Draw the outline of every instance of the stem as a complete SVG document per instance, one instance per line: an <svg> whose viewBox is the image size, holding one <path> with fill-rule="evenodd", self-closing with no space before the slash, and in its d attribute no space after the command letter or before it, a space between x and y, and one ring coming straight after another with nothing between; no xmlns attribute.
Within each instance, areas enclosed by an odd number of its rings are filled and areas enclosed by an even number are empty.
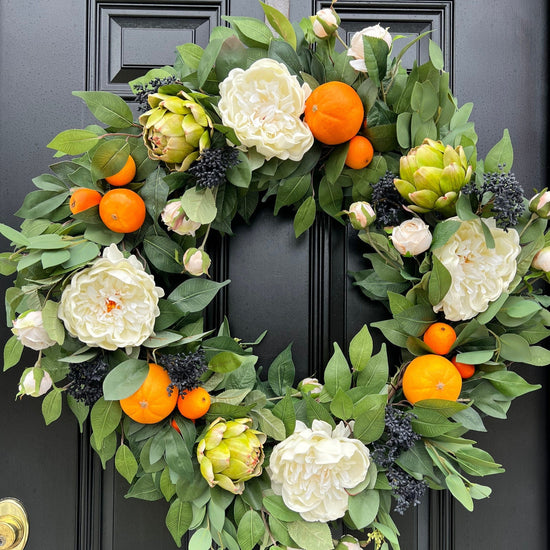
<svg viewBox="0 0 550 550"><path fill-rule="evenodd" d="M118 136L125 137L140 138L143 136L143 132L139 134L115 133L109 133L98 136L99 140L110 136ZM133 125L137 127L139 126L137 125Z"/></svg>
<svg viewBox="0 0 550 550"><path fill-rule="evenodd" d="M261 510L261 515L266 531L268 534L273 546L277 546L277 542L274 538L269 528L265 515L264 510Z"/></svg>
<svg viewBox="0 0 550 550"><path fill-rule="evenodd" d="M204 251L204 248L208 238L211 228L211 224L209 224L207 228L207 230L204 236L202 243L199 247L199 250Z"/></svg>
<svg viewBox="0 0 550 550"><path fill-rule="evenodd" d="M335 35L336 37L341 44L347 49L349 49L349 47L342 39L339 35L337 31L336 30Z"/></svg>
<svg viewBox="0 0 550 550"><path fill-rule="evenodd" d="M531 217L525 226L522 230L519 236L521 240L521 238L527 229L538 217L538 216L536 213L532 213Z"/></svg>
<svg viewBox="0 0 550 550"><path fill-rule="evenodd" d="M368 238L369 244L374 250L385 262L393 267L401 272L402 266L398 264L383 254L373 242L370 235L370 229L368 225L367 228L364 230Z"/></svg>

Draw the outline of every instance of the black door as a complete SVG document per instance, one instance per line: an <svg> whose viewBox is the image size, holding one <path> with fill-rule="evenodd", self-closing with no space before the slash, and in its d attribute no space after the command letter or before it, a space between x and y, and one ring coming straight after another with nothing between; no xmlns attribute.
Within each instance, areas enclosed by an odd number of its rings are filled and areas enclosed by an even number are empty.
<svg viewBox="0 0 550 550"><path fill-rule="evenodd" d="M17 227L18 221L13 215L32 186L31 179L46 171L53 158L45 145L62 129L84 127L89 121L81 101L71 96L71 90L107 90L131 99L126 82L153 67L173 63L174 46L191 41L205 47L210 32L226 14L262 17L260 5L254 0L157 1L67 0L0 0L0 118L3 137L0 144L2 182L1 221ZM547 125L546 120L546 2L542 0L503 0L494 3L471 0L368 0L337 3L343 27L349 34L376 22L398 34L414 35L432 29L432 38L441 45L459 104L472 101L482 157L509 127L515 150L514 172L528 190L546 186ZM354 289L346 272L361 268L361 254L351 234L327 220L319 220L310 232L295 240L290 219L272 217L272 205L268 204L257 214L251 226L236 226L236 236L219 244L217 277L234 281L220 301L219 314L228 313L235 334L252 340L265 328L270 332L258 351L265 365L292 340L294 359L301 377L318 372L330 355L333 340L344 346L363 323L376 319L380 312ZM109 465L104 472L90 449L86 432L80 436L74 417L67 411L52 426L44 427L39 400L14 401L21 370L14 368L0 377L0 498L12 496L22 500L30 515L29 549L117 550L176 547L164 525L165 504L123 499L127 484ZM548 377L544 371L527 367L522 374L532 383L542 382L544 389L515 402L507 421L488 421L488 434L480 434L479 443L506 467L506 473L488 480L493 489L492 498L477 503L474 513L468 513L445 494L436 493L400 520L402 548L407 550L544 549L548 546L547 509L547 443ZM293 20L313 14L330 1L272 1ZM421 44L409 52L408 63L425 60L428 48ZM2 328L2 343L11 335Z"/></svg>

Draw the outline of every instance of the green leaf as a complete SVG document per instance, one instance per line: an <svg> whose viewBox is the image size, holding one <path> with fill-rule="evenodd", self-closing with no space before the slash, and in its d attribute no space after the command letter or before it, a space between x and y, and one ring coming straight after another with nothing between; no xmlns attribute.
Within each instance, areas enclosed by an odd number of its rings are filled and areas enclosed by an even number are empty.
<svg viewBox="0 0 550 550"><path fill-rule="evenodd" d="M429 56L433 66L438 70L443 70L444 66L444 61L443 54L440 47L437 43L430 39L429 42Z"/></svg>
<svg viewBox="0 0 550 550"><path fill-rule="evenodd" d="M363 36L364 56L366 66L369 77L378 86L385 76L387 68L387 59L389 51L389 48L386 42L382 39L369 36Z"/></svg>
<svg viewBox="0 0 550 550"><path fill-rule="evenodd" d="M138 470L138 464L134 456L129 447L122 443L117 450L115 457L115 466L118 472L130 483L132 482Z"/></svg>
<svg viewBox="0 0 550 550"><path fill-rule="evenodd" d="M122 415L122 410L118 401L107 401L102 397L96 402L92 408L90 415L91 424L93 432L93 436L96 446L100 447L104 439L116 429L120 422Z"/></svg>
<svg viewBox="0 0 550 550"><path fill-rule="evenodd" d="M73 413L77 419L79 423L80 432L82 435L84 427L84 423L88 416L90 408L81 401L75 399L72 395L67 395L67 402L70 409Z"/></svg>
<svg viewBox="0 0 550 550"><path fill-rule="evenodd" d="M59 303L47 300L42 310L42 315L44 327L49 337L60 345L64 344L65 335L65 331L63 323L59 319L57 314L58 312Z"/></svg>
<svg viewBox="0 0 550 550"><path fill-rule="evenodd" d="M289 390L284 398L277 403L273 409L273 414L283 421L286 431L286 435L287 437L294 433L296 422L296 414L293 403L293 400L291 396L291 390Z"/></svg>
<svg viewBox="0 0 550 550"><path fill-rule="evenodd" d="M94 151L91 164L92 172L95 179L105 178L113 175L122 170L128 160L130 152L130 147L126 140L122 139L103 140Z"/></svg>
<svg viewBox="0 0 550 550"><path fill-rule="evenodd" d="M74 91L73 95L81 98L85 101L88 108L97 119L105 124L114 128L127 128L133 124L133 116L130 108L121 97L109 92L99 91Z"/></svg>
<svg viewBox="0 0 550 550"><path fill-rule="evenodd" d="M316 214L316 204L313 196L308 196L297 210L294 221L294 230L296 238L297 238L312 226L315 220Z"/></svg>
<svg viewBox="0 0 550 550"><path fill-rule="evenodd" d="M509 333L505 333L500 336L500 357L505 360L517 362L523 362L527 361L530 355L529 343L523 338L517 334Z"/></svg>
<svg viewBox="0 0 550 550"><path fill-rule="evenodd" d="M263 522L259 514L253 510L248 510L240 520L237 531L237 540L241 549L242 550L252 550L264 535L265 529Z"/></svg>
<svg viewBox="0 0 550 550"><path fill-rule="evenodd" d="M325 173L329 184L335 184L343 170L349 149L349 141L335 147L328 159L325 166Z"/></svg>
<svg viewBox="0 0 550 550"><path fill-rule="evenodd" d="M6 371L10 368L16 365L19 361L21 357L24 347L18 338L13 334L6 342L3 352L3 363L4 361L3 371Z"/></svg>
<svg viewBox="0 0 550 550"><path fill-rule="evenodd" d="M286 430L285 425L282 420L275 416L271 410L264 408L254 412L257 417L258 417L260 426L260 431L264 432L267 436L277 441L281 441L286 438Z"/></svg>
<svg viewBox="0 0 550 550"><path fill-rule="evenodd" d="M394 316L398 323L401 330L411 336L420 337L431 324L436 320L436 316L431 306L422 304L418 304L399 313Z"/></svg>
<svg viewBox="0 0 550 550"><path fill-rule="evenodd" d="M183 313L192 313L201 311L212 301L220 289L230 283L230 279L220 283L201 278L192 278L182 283L168 296L168 300L178 307Z"/></svg>
<svg viewBox="0 0 550 550"><path fill-rule="evenodd" d="M32 219L41 218L45 218L63 204L69 195L68 191L62 193L55 191L33 191L26 195L22 205L14 214L19 217ZM28 244L31 245L30 238Z"/></svg>
<svg viewBox="0 0 550 550"><path fill-rule="evenodd" d="M281 37L296 50L297 42L296 34L290 21L278 10L274 7L260 1L262 8L267 19L270 24Z"/></svg>
<svg viewBox="0 0 550 550"><path fill-rule="evenodd" d="M432 255L432 259L433 265L428 285L428 296L430 303L434 306L440 303L447 293L451 285L452 281L451 273L447 269L441 262L436 255Z"/></svg>
<svg viewBox="0 0 550 550"><path fill-rule="evenodd" d="M331 532L327 523L315 522L308 522L301 520L288 524L288 532L297 545L304 550L332 550L333 546Z"/></svg>
<svg viewBox="0 0 550 550"><path fill-rule="evenodd" d="M424 437L432 438L446 433L456 428L456 424L450 421L438 412L434 410L430 410L422 407L414 407L413 411L417 418L413 418L412 425L415 432Z"/></svg>
<svg viewBox="0 0 550 550"><path fill-rule="evenodd" d="M451 474L446 476L445 481L447 487L455 498L469 511L473 511L473 503L472 498L466 486L463 481L458 474Z"/></svg>
<svg viewBox="0 0 550 550"><path fill-rule="evenodd" d="M222 19L229 22L233 28L237 33L239 38L244 44L250 48L256 48L267 49L273 37L272 33L267 25L257 19L250 17L226 16L222 16Z"/></svg>
<svg viewBox="0 0 550 550"><path fill-rule="evenodd" d="M61 390L54 387L44 398L42 402L42 412L46 425L49 425L60 417L62 410L62 399Z"/></svg>
<svg viewBox="0 0 550 550"><path fill-rule="evenodd" d="M416 82L414 85L411 97L411 108L419 114L421 121L426 122L431 120L435 115L439 107L439 101L438 92L430 81L423 82Z"/></svg>
<svg viewBox="0 0 550 550"><path fill-rule="evenodd" d="M456 204L456 211L458 216L462 221L466 221L473 220L478 218L472 211L470 196L465 194L460 194Z"/></svg>
<svg viewBox="0 0 550 550"><path fill-rule="evenodd" d="M350 361L355 371L361 372L364 369L371 358L373 349L373 341L367 326L363 325L359 332L352 338L349 348L349 353Z"/></svg>
<svg viewBox="0 0 550 550"><path fill-rule="evenodd" d="M379 353L371 357L366 366L359 374L357 378L357 386L359 386L369 393L373 394L378 393L384 388L388 380L389 366L386 348L386 344L384 342Z"/></svg>
<svg viewBox="0 0 550 550"><path fill-rule="evenodd" d="M205 225L211 223L216 217L217 211L215 198L211 189L199 189L192 187L185 192L181 199L182 207L189 219L191 220Z"/></svg>
<svg viewBox="0 0 550 550"><path fill-rule="evenodd" d="M508 129L504 129L503 136L501 139L488 153L485 159L484 168L485 172L499 172L501 170L506 173L511 170L513 162L513 149Z"/></svg>
<svg viewBox="0 0 550 550"><path fill-rule="evenodd" d="M370 525L376 518L380 504L379 492L375 490L365 490L356 495L349 497L349 506L348 511L353 522L358 529L362 529Z"/></svg>
<svg viewBox="0 0 550 550"><path fill-rule="evenodd" d="M281 496L275 495L268 495L263 497L263 505L269 514L284 522L300 521L300 515L296 512L289 509L285 504Z"/></svg>
<svg viewBox="0 0 550 550"><path fill-rule="evenodd" d="M62 266L65 269L70 269L87 263L97 258L101 249L94 243L90 242L84 242L74 246L69 249L71 255L70 259L63 263Z"/></svg>
<svg viewBox="0 0 550 550"><path fill-rule="evenodd" d="M334 343L334 353L328 362L324 372L324 388L331 396L335 396L339 389L346 391L350 389L352 377L350 368L345 357L337 343Z"/></svg>
<svg viewBox="0 0 550 550"><path fill-rule="evenodd" d="M354 430L354 436L366 444L373 442L380 438L384 430L385 424L385 408L387 401L387 395L368 395L358 402L355 407L354 414L355 421Z"/></svg>
<svg viewBox="0 0 550 550"><path fill-rule="evenodd" d="M502 370L483 374L483 378L490 381L492 385L496 388L503 394L509 397L514 398L539 389L542 388L540 384L533 385L528 383L519 375L512 371Z"/></svg>
<svg viewBox="0 0 550 550"><path fill-rule="evenodd" d="M326 177L323 177L319 185L319 204L324 211L331 216L338 219L338 216L342 209L343 192L341 187L336 184L331 184Z"/></svg>
<svg viewBox="0 0 550 550"><path fill-rule="evenodd" d="M69 155L79 155L88 151L96 145L100 138L98 137L96 133L90 131L77 129L73 129L63 131L57 135L54 139L47 144L47 147Z"/></svg>
<svg viewBox="0 0 550 550"><path fill-rule="evenodd" d="M139 389L145 380L149 372L148 362L143 360L133 359L129 359L119 364L112 370L107 375L103 383L104 400L110 401L123 399L132 395Z"/></svg>
<svg viewBox="0 0 550 550"><path fill-rule="evenodd" d="M292 387L294 383L295 372L295 368L292 357L292 344L289 344L273 361L268 370L268 380L269 384L276 395L281 396L285 395L287 389Z"/></svg>
<svg viewBox="0 0 550 550"><path fill-rule="evenodd" d="M55 250L57 251L45 252L41 254L41 260L42 266L45 270L58 265L62 264L70 259L70 254L69 250Z"/></svg>
<svg viewBox="0 0 550 550"><path fill-rule="evenodd" d="M226 179L235 186L246 189L250 186L252 172L250 164L246 155L241 151L239 151L238 156L239 163L226 171Z"/></svg>
<svg viewBox="0 0 550 550"><path fill-rule="evenodd" d="M434 231L431 246L430 248L432 251L440 247L445 245L461 226L461 222L457 220L447 220L437 224Z"/></svg>
<svg viewBox="0 0 550 550"><path fill-rule="evenodd" d="M212 537L208 529L204 528L200 528L193 534L189 541L188 550L210 550L212 543Z"/></svg>
<svg viewBox="0 0 550 550"><path fill-rule="evenodd" d="M193 511L191 503L182 501L177 497L171 504L168 512L166 516L166 525L178 547L181 547L181 540L183 536L188 530L191 524L193 517Z"/></svg>
<svg viewBox="0 0 550 550"><path fill-rule="evenodd" d="M285 179L279 186L277 192L277 196L275 205L274 214L277 215L281 207L293 204L300 200L307 192L310 188L311 175L309 173L300 177Z"/></svg>
<svg viewBox="0 0 550 550"><path fill-rule="evenodd" d="M339 388L330 403L330 411L334 416L343 420L348 420L352 417L354 409L354 404L352 398L340 388Z"/></svg>
<svg viewBox="0 0 550 550"><path fill-rule="evenodd" d="M457 361L460 362L473 365L483 364L491 360L494 354L494 350L482 350L478 351L459 353L457 356Z"/></svg>
<svg viewBox="0 0 550 550"><path fill-rule="evenodd" d="M331 425L333 429L336 425L332 416L325 406L324 406L309 395L306 395L302 398L306 405L306 413L307 421L310 425L315 419L318 419L324 421Z"/></svg>
<svg viewBox="0 0 550 550"><path fill-rule="evenodd" d="M453 401L441 399L427 399L415 402L415 407L435 411L446 418L451 417L458 412L468 408L467 405Z"/></svg>
<svg viewBox="0 0 550 550"><path fill-rule="evenodd" d="M156 485L151 474L147 474L138 479L128 492L125 496L125 498L135 498L148 501L155 501L162 498L162 494Z"/></svg>
<svg viewBox="0 0 550 550"><path fill-rule="evenodd" d="M15 244L22 247L29 245L29 239L24 235L18 231L0 222L0 233L9 240Z"/></svg>
<svg viewBox="0 0 550 550"><path fill-rule="evenodd" d="M162 235L156 235L151 233L146 236L143 242L144 252L151 263L162 272L171 273L182 273L183 269L182 259L185 251L175 242L171 239Z"/></svg>

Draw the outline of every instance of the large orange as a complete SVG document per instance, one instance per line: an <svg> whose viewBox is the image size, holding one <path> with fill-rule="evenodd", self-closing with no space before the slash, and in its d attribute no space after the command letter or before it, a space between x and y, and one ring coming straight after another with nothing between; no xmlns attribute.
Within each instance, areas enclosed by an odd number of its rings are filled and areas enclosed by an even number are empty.
<svg viewBox="0 0 550 550"><path fill-rule="evenodd" d="M99 204L99 215L104 224L111 230L118 233L130 233L136 231L143 225L146 215L146 209L144 201L138 194L131 190L123 188L117 188L109 191L104 195Z"/></svg>
<svg viewBox="0 0 550 550"><path fill-rule="evenodd" d="M198 387L190 391L184 391L182 395L178 398L177 406L181 414L186 418L194 420L204 416L210 408L211 400L209 393L203 387Z"/></svg>
<svg viewBox="0 0 550 550"><path fill-rule="evenodd" d="M149 363L149 372L144 382L136 392L127 398L120 400L120 404L124 412L132 419L137 422L144 424L152 424L160 421L167 417L174 409L176 405L178 397L178 391L173 391L169 395L168 386L172 383L167 371L157 364L153 363Z"/></svg>
<svg viewBox="0 0 550 550"><path fill-rule="evenodd" d="M110 176L105 178L108 183L113 186L122 186L131 183L136 173L136 165L134 160L132 156L128 156L126 163L120 171Z"/></svg>
<svg viewBox="0 0 550 550"><path fill-rule="evenodd" d="M332 81L321 85L314 89L306 101L304 120L309 127L314 137L324 144L333 145L344 143L356 135L363 124L364 116L364 109L361 99L355 90L347 84L337 81Z"/></svg>
<svg viewBox="0 0 550 550"><path fill-rule="evenodd" d="M430 348L433 352L439 355L446 355L451 349L457 338L455 330L448 324L441 322L436 322L429 326L423 335L423 340Z"/></svg>
<svg viewBox="0 0 550 550"><path fill-rule="evenodd" d="M441 356L432 354L417 357L410 362L405 371L402 382L403 391L407 400L413 404L420 400L431 399L440 399L454 401L458 400L462 387L462 379L458 370L449 360Z"/></svg>
<svg viewBox="0 0 550 550"><path fill-rule="evenodd" d="M94 206L99 204L103 196L96 190L85 188L78 188L71 194L69 206L72 214L76 214Z"/></svg>

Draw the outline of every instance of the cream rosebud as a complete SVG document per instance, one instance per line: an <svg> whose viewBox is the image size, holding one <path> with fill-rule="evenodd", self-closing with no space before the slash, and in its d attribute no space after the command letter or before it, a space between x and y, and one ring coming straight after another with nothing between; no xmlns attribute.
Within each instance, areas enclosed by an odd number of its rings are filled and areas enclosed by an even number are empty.
<svg viewBox="0 0 550 550"><path fill-rule="evenodd" d="M419 218L413 218L402 223L398 226L394 228L391 237L393 244L400 254L405 255L417 255L429 249L432 241L432 235L428 225Z"/></svg>
<svg viewBox="0 0 550 550"><path fill-rule="evenodd" d="M187 273L194 276L200 276L204 274L208 274L208 270L210 266L211 262L209 255L202 250L195 248L190 248L184 253L183 260L183 265Z"/></svg>
<svg viewBox="0 0 550 550"><path fill-rule="evenodd" d="M534 213L535 213L540 217L546 219L550 218L550 192L545 189L533 197L529 203L529 210Z"/></svg>
<svg viewBox="0 0 550 550"><path fill-rule="evenodd" d="M367 72L367 68L364 59L364 51L363 36L368 36L384 40L390 49L392 45L392 38L388 30L378 25L368 27L354 34L351 41L350 47L347 52L347 55L353 57L355 60L350 61L350 65L356 70L362 72Z"/></svg>
<svg viewBox="0 0 550 550"><path fill-rule="evenodd" d="M531 266L536 269L546 272L550 272L550 245L540 250L534 257L532 261Z"/></svg>
<svg viewBox="0 0 550 550"><path fill-rule="evenodd" d="M180 199L175 199L167 203L161 214L162 221L167 225L168 229L180 235L186 235L195 236L195 232L201 227L201 223L190 220L186 215L182 207Z"/></svg>
<svg viewBox="0 0 550 550"><path fill-rule="evenodd" d="M323 384L322 384L315 378L308 377L303 379L298 385L298 390L304 393L308 393L311 395L318 395L322 392L323 388Z"/></svg>
<svg viewBox="0 0 550 550"><path fill-rule="evenodd" d="M370 203L363 201L351 203L348 213L351 225L358 230L364 229L372 224L376 218L376 214Z"/></svg>
<svg viewBox="0 0 550 550"><path fill-rule="evenodd" d="M26 395L34 397L38 397L47 393L52 386L53 382L48 372L39 367L33 367L25 370L21 378L19 386L19 396Z"/></svg>
<svg viewBox="0 0 550 550"><path fill-rule="evenodd" d="M55 341L51 339L43 325L42 311L28 311L17 318L13 323L12 332L20 341L25 346L37 351L53 346Z"/></svg>
<svg viewBox="0 0 550 550"><path fill-rule="evenodd" d="M334 550L362 550L359 541L354 537L350 535L345 535L338 540Z"/></svg>
<svg viewBox="0 0 550 550"><path fill-rule="evenodd" d="M315 16L312 16L313 31L318 38L325 38L333 34L337 29L341 20L332 8L325 8L318 11Z"/></svg>

